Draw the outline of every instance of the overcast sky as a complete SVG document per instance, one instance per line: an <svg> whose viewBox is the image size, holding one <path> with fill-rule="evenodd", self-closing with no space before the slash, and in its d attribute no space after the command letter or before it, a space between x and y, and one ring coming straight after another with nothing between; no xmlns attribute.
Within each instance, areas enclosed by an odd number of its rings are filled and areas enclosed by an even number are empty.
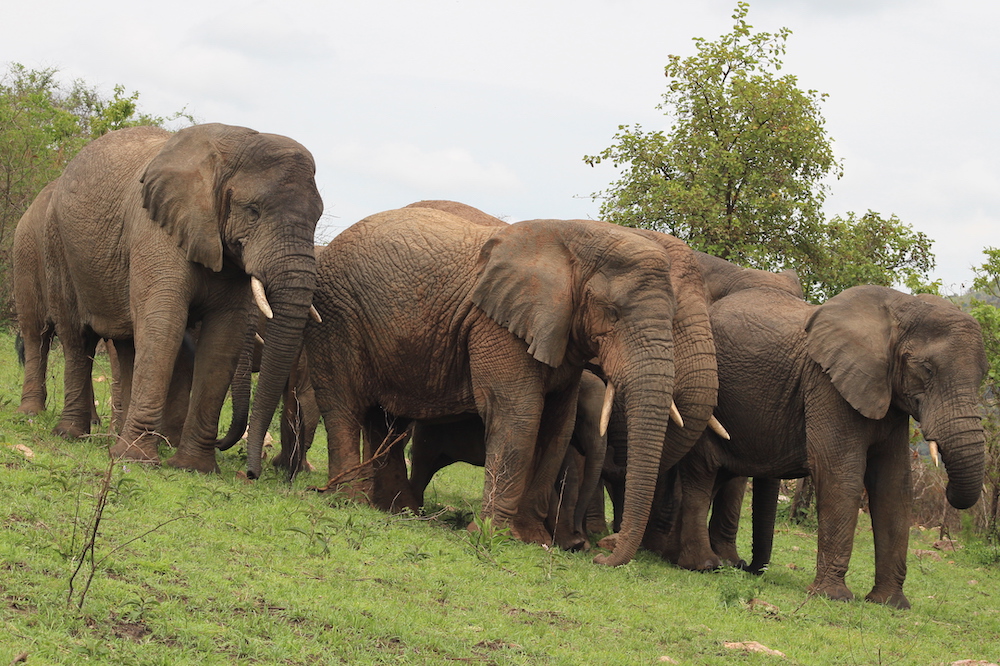
<svg viewBox="0 0 1000 666"><path fill-rule="evenodd" d="M183 0L153 4L100 0L73 3L35 0L5 6L0 62L59 69L63 80L83 79L109 96L117 83L140 93L140 110L160 116L184 108L200 122L224 122L292 136L313 151L326 210L317 234L322 242L367 215L422 199L455 199L511 221L534 218L597 218L599 205L588 196L606 187L617 176L610 165L591 168L581 158L608 147L619 124L641 123L646 129L665 128L665 119L656 108L666 87L663 69L670 54L692 55L692 37L714 39L730 30L736 0L503 0L409 0L323 1ZM829 94L822 110L846 175L832 184L826 214L873 211L897 217L932 238L938 266L932 273L952 293L968 284L986 246L1000 246L1000 134L997 129L1000 84L1000 3L990 0L752 0L748 21L758 30L791 29L784 70L798 75L800 87Z"/></svg>

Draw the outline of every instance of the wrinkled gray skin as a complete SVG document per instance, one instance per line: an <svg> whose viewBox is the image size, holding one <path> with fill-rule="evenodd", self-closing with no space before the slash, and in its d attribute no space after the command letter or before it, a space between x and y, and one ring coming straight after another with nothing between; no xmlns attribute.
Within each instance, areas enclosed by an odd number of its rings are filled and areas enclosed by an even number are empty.
<svg viewBox="0 0 1000 666"><path fill-rule="evenodd" d="M91 358L98 336L115 339L124 375L132 376L124 425L111 449L112 456L158 463L155 431L167 403L173 368L188 325L202 322L194 362L190 404L176 452L166 464L206 472L217 471L215 451L219 414L245 340L232 332L249 330L250 275L261 279L273 310L250 427L249 441L262 441L299 346L315 282L313 234L323 206L314 182L314 162L308 151L292 139L239 127L211 124L190 127L173 134L149 126L112 132L90 143L69 163L51 197L45 258L52 281L50 305L66 358L66 405L55 431L63 436L79 436L88 430L85 386L91 373Z"/></svg>
<svg viewBox="0 0 1000 666"><path fill-rule="evenodd" d="M721 561L759 574L770 559L779 480L760 476L754 479L753 508L753 558L749 566L736 552L736 539L743 497L746 486L746 477L733 475L727 470L720 469L716 482L709 531L711 546ZM786 270L776 273L743 267L702 252L695 252L705 282L706 292L711 304L742 290L764 288L782 291L799 300L805 300L796 271ZM697 555L685 551L680 539L682 516L678 515L677 526L670 526L671 544L664 554L670 561L691 568L710 568L714 562L697 563ZM682 483L688 466L703 467L706 451L700 441L677 467ZM704 437L713 436L707 432Z"/></svg>
<svg viewBox="0 0 1000 666"><path fill-rule="evenodd" d="M875 584L866 599L902 608L910 607L903 592L911 502L908 418L919 420L925 438L937 441L950 478L946 494L953 507L966 508L978 501L983 481L984 437L977 408L978 389L987 367L979 325L949 301L931 296L910 296L885 287L854 287L816 307L777 289L747 289L720 300L711 309L718 357L720 384L718 416L733 438L728 442L709 435L700 475L696 466L688 467L681 485L683 495L681 541L686 550L681 565L703 568L718 566L705 525L713 485L720 467L738 475L778 478L814 477L819 525L816 577L809 592L843 600L854 598L845 581L863 490L867 490L875 544Z"/></svg>
<svg viewBox="0 0 1000 666"><path fill-rule="evenodd" d="M606 437L599 434L599 421L605 388L604 382L586 371L582 377L576 420L571 443L557 481L558 490L548 502L548 507L534 507L533 511L547 516L546 524L557 544L564 549L573 550L589 546L584 520L590 501L596 493L606 448ZM422 507L424 490L434 474L443 467L457 461L483 466L485 462L485 445L482 419L475 418L439 423L413 423L410 479L415 504ZM410 204L405 208L429 208L453 214L475 225L489 227L506 227L507 223L478 209L463 203L445 200L426 200ZM387 495L392 491L383 483L382 494ZM398 491L391 493L393 497L405 495ZM592 524L604 521L600 520L591 520ZM603 512L603 496L600 505Z"/></svg>
<svg viewBox="0 0 1000 666"><path fill-rule="evenodd" d="M597 489L606 448L606 437L599 432L599 421L605 393L605 384L592 373L585 371L582 376L573 432L562 470L547 500L548 506L539 508L546 513L546 526L559 546L567 551L590 548L584 522L586 511ZM474 417L437 423L419 422L414 424L412 433L410 482L418 505L423 506L425 489L436 472L457 461L484 467L486 458L484 426L481 418Z"/></svg>
<svg viewBox="0 0 1000 666"><path fill-rule="evenodd" d="M616 226L592 221L528 221L501 228L479 226L438 210L410 208L373 215L343 232L331 242L320 261L315 302L324 322L306 326L306 343L318 402L327 428L331 477L360 465L357 432L374 405L407 419L437 419L460 414L479 414L487 426L483 514L511 527L516 537L529 542L551 542L543 517L518 512L518 506L538 506L531 495L548 492L563 460L572 430L580 375L587 360L597 358L627 405L631 447L622 534L615 553L599 562L616 565L629 561L637 548L647 518L661 454L673 464L690 448L663 450L674 374L672 323L678 304L669 286L671 257L662 247ZM528 477L533 468L534 476L527 495Z"/></svg>
<svg viewBox="0 0 1000 666"><path fill-rule="evenodd" d="M44 187L20 219L15 230L13 245L13 293L23 347L24 376L21 401L17 411L24 414L35 415L45 410L47 398L46 376L48 355L55 332L55 325L48 311L48 291L44 260L44 243L46 215L56 180ZM88 383L89 394L86 398L90 405L90 423L100 422L94 405L93 385Z"/></svg>

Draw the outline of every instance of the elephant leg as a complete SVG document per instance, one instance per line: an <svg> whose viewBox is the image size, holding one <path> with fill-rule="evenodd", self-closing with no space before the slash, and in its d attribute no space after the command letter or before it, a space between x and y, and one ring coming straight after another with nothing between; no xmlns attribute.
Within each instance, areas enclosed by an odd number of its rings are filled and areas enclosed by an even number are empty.
<svg viewBox="0 0 1000 666"><path fill-rule="evenodd" d="M181 439L189 405L194 369L195 343L187 333L176 359L162 419L158 432L169 446L176 447Z"/></svg>
<svg viewBox="0 0 1000 666"><path fill-rule="evenodd" d="M51 346L51 341L54 335L54 328L50 325L43 327L39 330L29 330L33 327L22 326L22 340L24 348L24 377L20 405L17 411L29 415L36 415L45 409L47 398L46 376L47 372L47 362Z"/></svg>
<svg viewBox="0 0 1000 666"><path fill-rule="evenodd" d="M498 526L510 526L515 537L523 541L549 544L551 537L542 524L538 532L522 533L515 524L519 504L522 499L534 457L534 446L537 441L539 418L543 405L542 395L530 396L522 395L519 400L513 400L508 414L494 416L494 409L488 408L482 415L486 430L486 448L482 516L491 518ZM528 414L528 418L514 418L512 414Z"/></svg>
<svg viewBox="0 0 1000 666"><path fill-rule="evenodd" d="M603 486L599 486L592 494L587 506L584 525L586 534L594 534L601 535L608 531L608 526L605 511L605 495Z"/></svg>
<svg viewBox="0 0 1000 666"><path fill-rule="evenodd" d="M63 345L65 365L64 372L65 397L63 409L60 420L53 430L53 434L67 438L77 438L90 433L93 398L92 379L93 359L99 337L91 332L86 332L75 335L60 335Z"/></svg>
<svg viewBox="0 0 1000 666"><path fill-rule="evenodd" d="M746 487L747 477L741 476L734 476L720 471L716 483L717 488L712 503L711 516L709 520L709 537L712 550L716 553L724 564L745 569L746 563L738 554L736 547L740 516ZM754 491L754 498L758 497L755 478Z"/></svg>
<svg viewBox="0 0 1000 666"><path fill-rule="evenodd" d="M353 499L367 503L370 496L370 486L362 468L361 443L361 425L365 419L364 409L355 403L351 403L350 389L343 385L334 382L328 385L322 384L317 385L316 395L327 433L328 465L328 481L338 486L338 490ZM330 391L331 386L342 391Z"/></svg>
<svg viewBox="0 0 1000 666"><path fill-rule="evenodd" d="M551 534L546 524L548 519L551 494L564 462L575 422L578 394L578 385L574 385L571 389L552 393L545 398L537 439L534 470L528 474L529 481L518 505L517 515L514 521L515 530L526 541L547 544L555 538L560 547L569 550L579 550L587 540L582 534ZM567 512L572 519L572 509Z"/></svg>
<svg viewBox="0 0 1000 666"><path fill-rule="evenodd" d="M307 453L312 441L318 421L318 410L315 419L310 426L311 415L306 412L311 407L315 409L315 397L304 361L304 351L300 349L288 378L282 400L283 404L280 425L280 452L273 461L273 466L288 470L288 477L290 481L301 471L308 468Z"/></svg>
<svg viewBox="0 0 1000 666"><path fill-rule="evenodd" d="M903 592L903 585L907 571L906 563L912 498L909 453L905 433L895 433L886 441L881 443L869 458L865 478L874 538L875 556L875 581L873 589L865 598L869 601L885 604L903 609L910 609L910 604Z"/></svg>
<svg viewBox="0 0 1000 666"><path fill-rule="evenodd" d="M432 424L416 422L413 427L411 440L410 483L415 499L419 506L423 506L425 490L436 472L457 461L442 452L442 438L447 437L449 431L440 424ZM480 442L482 446L482 437L480 436Z"/></svg>
<svg viewBox="0 0 1000 666"><path fill-rule="evenodd" d="M722 560L713 550L709 539L708 516L713 497L713 493L718 470L704 455L691 455L700 453L696 448L679 463L679 473L682 499L678 519L680 546L676 563L680 567L692 570L712 570L722 566Z"/></svg>
<svg viewBox="0 0 1000 666"><path fill-rule="evenodd" d="M555 543L565 550L589 550L590 545L582 526L582 517L586 507L580 511L581 519L580 528L576 524L576 515L580 500L580 494L585 462L584 456L571 446L567 449L564 461L550 496L546 526L552 532Z"/></svg>
<svg viewBox="0 0 1000 666"><path fill-rule="evenodd" d="M164 463L169 466L209 473L218 471L216 456L216 443L218 438L220 414L236 369L243 347L243 332L246 322L245 310L237 307L228 310L214 311L202 320L195 356L189 406L180 441L175 454ZM241 331L234 342L233 331Z"/></svg>
<svg viewBox="0 0 1000 666"><path fill-rule="evenodd" d="M133 340L117 340L108 349L114 349L114 355L111 360L113 377L112 399L113 403L113 419L114 429L117 434L123 432L131 397L134 369L135 353Z"/></svg>
<svg viewBox="0 0 1000 666"><path fill-rule="evenodd" d="M398 512L407 508L415 513L420 509L408 479L404 455L404 449L408 439L409 420L402 419L389 419L378 409L377 415L366 420L364 431L364 437L367 444L364 450L372 452L370 456L366 455L366 460L370 460L371 468L371 502L375 507L388 512Z"/></svg>
<svg viewBox="0 0 1000 666"><path fill-rule="evenodd" d="M837 442L837 465L825 459L816 460L812 474L816 489L818 532L817 557L817 571L815 579L808 589L810 594L822 595L835 600L851 600L855 597L846 584L845 579L849 564L857 522L863 484L864 455L849 455L846 449L852 445L848 442ZM858 470L856 474L850 470Z"/></svg>
<svg viewBox="0 0 1000 666"><path fill-rule="evenodd" d="M603 492L597 493L601 483L601 472L605 462L607 449L607 436L600 433L600 419L604 400L605 386L603 382L589 372L585 372L581 379L576 418L573 434L571 441L584 458L580 473L579 490L574 513L574 529L585 536L588 532L585 525L589 513L594 505L591 499L600 493L601 499L599 514L603 523ZM604 524L597 532L602 532L607 529Z"/></svg>
<svg viewBox="0 0 1000 666"><path fill-rule="evenodd" d="M755 477L753 484L752 513L752 561L745 569L751 573L760 574L770 562L773 546L774 528L778 496L780 488L780 479Z"/></svg>

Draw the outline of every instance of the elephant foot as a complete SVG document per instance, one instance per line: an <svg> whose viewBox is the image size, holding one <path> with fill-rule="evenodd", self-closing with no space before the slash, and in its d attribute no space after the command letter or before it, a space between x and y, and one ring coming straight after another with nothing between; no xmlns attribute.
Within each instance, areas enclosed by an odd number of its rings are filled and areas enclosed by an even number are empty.
<svg viewBox="0 0 1000 666"><path fill-rule="evenodd" d="M35 399L24 399L21 403L16 412L32 416L36 415L45 410L44 401L39 401Z"/></svg>
<svg viewBox="0 0 1000 666"><path fill-rule="evenodd" d="M553 540L551 535L542 522L538 521L522 521L515 520L511 525L511 532L514 537L525 543L533 543L548 546L552 545Z"/></svg>
<svg viewBox="0 0 1000 666"><path fill-rule="evenodd" d="M608 525L605 520L598 518L593 519L589 518L588 517L585 528L588 534L602 534L608 531Z"/></svg>
<svg viewBox="0 0 1000 666"><path fill-rule="evenodd" d="M822 584L824 583L814 582L807 590L809 595L823 596L836 601L852 601L855 597L846 584L842 582Z"/></svg>
<svg viewBox="0 0 1000 666"><path fill-rule="evenodd" d="M151 442L145 436L130 442L122 438L118 438L115 444L111 447L109 452L112 458L150 464L160 464L159 457L155 441Z"/></svg>
<svg viewBox="0 0 1000 666"><path fill-rule="evenodd" d="M716 547L713 543L713 550L718 556L721 561L724 565L742 569L746 569L747 565L746 561L741 558L736 551L734 545L730 544L726 544L721 547Z"/></svg>
<svg viewBox="0 0 1000 666"><path fill-rule="evenodd" d="M579 532L575 532L562 534L558 532L553 536L556 543L563 550L574 552L579 551L586 551L590 549L590 544L588 539Z"/></svg>
<svg viewBox="0 0 1000 666"><path fill-rule="evenodd" d="M903 593L901 589L890 591L881 591L875 588L865 597L866 601L887 605L902 610L907 610L911 608L910 602Z"/></svg>
<svg viewBox="0 0 1000 666"><path fill-rule="evenodd" d="M709 571L717 569L723 566L722 560L713 552L703 552L682 550L677 560L676 564L682 568L695 571Z"/></svg>
<svg viewBox="0 0 1000 666"><path fill-rule="evenodd" d="M371 505L370 498L372 494L371 479L359 478L328 485L320 491L338 494L352 501L362 504Z"/></svg>
<svg viewBox="0 0 1000 666"><path fill-rule="evenodd" d="M90 434L90 429L89 424L83 425L70 420L60 420L52 430L52 434L67 439L78 439Z"/></svg>

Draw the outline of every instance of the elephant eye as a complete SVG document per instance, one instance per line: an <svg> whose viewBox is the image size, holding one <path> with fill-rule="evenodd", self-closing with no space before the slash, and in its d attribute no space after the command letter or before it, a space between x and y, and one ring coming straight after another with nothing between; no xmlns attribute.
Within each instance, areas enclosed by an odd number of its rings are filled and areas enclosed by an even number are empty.
<svg viewBox="0 0 1000 666"><path fill-rule="evenodd" d="M260 207L256 204L248 204L246 207L247 214L251 222L256 222L260 217Z"/></svg>
<svg viewBox="0 0 1000 666"><path fill-rule="evenodd" d="M605 313L607 317L610 322L617 322L620 318L621 314L619 308L614 304L605 306Z"/></svg>
<svg viewBox="0 0 1000 666"><path fill-rule="evenodd" d="M919 359L912 359L910 364L916 374L921 380L926 382L932 378L934 374L934 367L930 362Z"/></svg>

